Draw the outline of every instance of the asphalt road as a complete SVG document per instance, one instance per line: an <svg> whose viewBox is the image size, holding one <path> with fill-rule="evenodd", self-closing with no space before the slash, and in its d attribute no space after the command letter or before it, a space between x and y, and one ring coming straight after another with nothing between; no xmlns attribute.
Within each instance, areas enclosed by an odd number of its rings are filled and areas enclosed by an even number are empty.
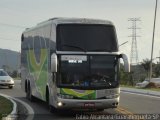
<svg viewBox="0 0 160 120"><path fill-rule="evenodd" d="M90 112L84 112L76 111L78 112L72 111L61 111L57 113L50 113L47 106L44 102L40 101L39 100L35 102L31 102L25 98L25 94L26 95L21 89L20 80L15 80L15 85L13 89L9 89L6 87L0 87L0 93L5 94L9 96L14 97L23 101L30 105L33 109L35 113L34 117L38 120L45 119L49 120L50 119L62 120L62 119L66 120L67 119L69 120L78 118L81 119L78 117L82 117L81 115L86 115L86 116L82 116L87 118L88 118L88 116L94 115L96 115L94 114L99 115L117 114L117 113L121 114L120 112L114 109L108 109L102 112L94 112L96 111Z"/></svg>
<svg viewBox="0 0 160 120"><path fill-rule="evenodd" d="M120 105L120 106L129 111L135 114L160 114L160 97L149 96L143 95L134 94L123 92L121 92Z"/></svg>
<svg viewBox="0 0 160 120"><path fill-rule="evenodd" d="M87 115L101 115L118 114L116 113L123 114L144 114L148 113L153 114L159 113L160 115L160 98L156 97L151 97L140 95L121 92L120 105L121 106L117 109L108 109L102 112L94 112L84 113ZM54 114L49 112L46 104L40 101L35 102L31 102L26 99L25 97L25 93L21 90L20 81L15 81L15 85L13 89L9 89L4 87L0 87L0 93L8 95L14 97L23 101L30 105L33 109L35 113L35 118L38 120L45 119L49 120L50 119L62 120L62 119L66 120L66 119L70 120L72 119L76 119L76 117L81 117L82 114L85 114L80 112L66 111L62 111ZM87 116L82 116L85 117L89 117Z"/></svg>

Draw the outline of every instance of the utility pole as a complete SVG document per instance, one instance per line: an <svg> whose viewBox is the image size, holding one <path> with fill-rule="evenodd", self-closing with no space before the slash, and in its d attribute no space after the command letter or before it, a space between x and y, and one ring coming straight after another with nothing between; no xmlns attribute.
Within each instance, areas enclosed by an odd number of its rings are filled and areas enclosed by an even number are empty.
<svg viewBox="0 0 160 120"><path fill-rule="evenodd" d="M159 65L160 63L160 50L159 52Z"/></svg>
<svg viewBox="0 0 160 120"><path fill-rule="evenodd" d="M157 10L157 6L158 0L156 0L155 8L154 21L153 30L152 43L151 56L150 64L150 68L149 81L150 83L152 76L152 64L153 56L154 42L155 28L156 20Z"/></svg>

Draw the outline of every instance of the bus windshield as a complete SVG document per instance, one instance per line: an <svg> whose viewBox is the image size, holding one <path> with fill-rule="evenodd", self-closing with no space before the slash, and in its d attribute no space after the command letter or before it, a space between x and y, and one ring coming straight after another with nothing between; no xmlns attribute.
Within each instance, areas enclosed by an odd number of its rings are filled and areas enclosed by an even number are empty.
<svg viewBox="0 0 160 120"><path fill-rule="evenodd" d="M60 78L58 82L59 86L64 87L74 88L91 89L96 89L107 88L116 87L118 84L117 78L118 72L118 60L117 56L98 55L62 55L60 58L60 72L59 76Z"/></svg>
<svg viewBox="0 0 160 120"><path fill-rule="evenodd" d="M88 24L87 24L61 24L57 26L57 50L62 51L89 51L93 52L97 51L110 52L116 52L118 51L116 34L115 33L115 29L113 26L109 25Z"/></svg>

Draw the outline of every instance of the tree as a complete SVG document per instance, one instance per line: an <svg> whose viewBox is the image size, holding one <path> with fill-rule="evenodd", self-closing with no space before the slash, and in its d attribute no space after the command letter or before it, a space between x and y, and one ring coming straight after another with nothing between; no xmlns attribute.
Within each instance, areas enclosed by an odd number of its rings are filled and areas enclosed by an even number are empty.
<svg viewBox="0 0 160 120"><path fill-rule="evenodd" d="M2 65L2 69L6 71L8 71L9 67L8 65Z"/></svg>
<svg viewBox="0 0 160 120"><path fill-rule="evenodd" d="M160 64L158 62L154 67L155 78L156 77L160 77Z"/></svg>
<svg viewBox="0 0 160 120"><path fill-rule="evenodd" d="M142 66L146 72L147 77L149 77L150 64L150 60L147 58L148 59L143 59L143 61L141 63Z"/></svg>
<svg viewBox="0 0 160 120"><path fill-rule="evenodd" d="M143 67L146 72L147 77L149 77L150 65L150 61L147 57L146 59L143 59L142 63L141 61L141 66L143 66ZM156 64L152 63L154 69L155 66L155 65Z"/></svg>
<svg viewBox="0 0 160 120"><path fill-rule="evenodd" d="M120 64L120 73L119 71L120 79L120 84L123 85L133 85L132 73L125 73L124 70L124 65Z"/></svg>
<svg viewBox="0 0 160 120"><path fill-rule="evenodd" d="M11 76L14 78L16 78L18 73L17 70L15 70L13 71Z"/></svg>

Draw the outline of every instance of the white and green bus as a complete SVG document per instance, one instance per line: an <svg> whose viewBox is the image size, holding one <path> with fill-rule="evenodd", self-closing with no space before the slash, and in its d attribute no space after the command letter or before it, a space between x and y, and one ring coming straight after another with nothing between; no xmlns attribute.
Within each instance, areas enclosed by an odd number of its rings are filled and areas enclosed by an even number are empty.
<svg viewBox="0 0 160 120"><path fill-rule="evenodd" d="M124 62L124 68L127 73L130 69L128 59L126 55L119 52L119 48L114 25L110 21L104 20L91 19L79 18L53 18L39 24L32 28L27 29L23 32L21 42L21 73L22 83L21 81L22 88L26 93L27 98L32 101L35 97L43 101L47 102L52 110L61 109L94 109L101 110L109 108L115 108L119 105L120 91L120 79L119 72L120 62L120 58L122 58Z"/></svg>

